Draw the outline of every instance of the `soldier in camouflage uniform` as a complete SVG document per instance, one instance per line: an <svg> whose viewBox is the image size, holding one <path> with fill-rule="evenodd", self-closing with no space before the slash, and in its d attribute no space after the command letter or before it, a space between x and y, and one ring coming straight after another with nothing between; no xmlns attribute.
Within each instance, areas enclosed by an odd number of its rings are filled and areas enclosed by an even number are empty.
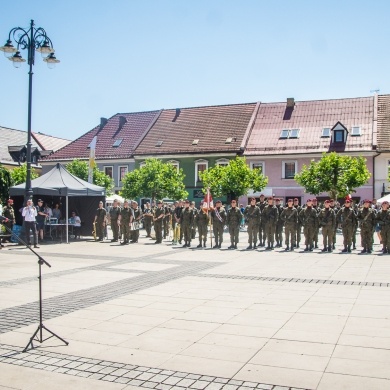
<svg viewBox="0 0 390 390"><path fill-rule="evenodd" d="M126 199L124 202L124 207L122 208L118 217L118 221L120 225L123 237L123 242L122 240L121 245L125 245L129 243L130 231L130 223L131 211L129 207L129 203Z"/></svg>
<svg viewBox="0 0 390 390"><path fill-rule="evenodd" d="M319 233L319 229L320 227L318 222L318 218L317 217L317 221L314 234L314 239L313 237L314 243L314 248L317 249L318 249ZM316 198L314 197L313 199L312 197L313 209L317 210L316 211L318 217L318 215L321 210L321 208L318 204L318 202Z"/></svg>
<svg viewBox="0 0 390 390"><path fill-rule="evenodd" d="M259 230L260 218L261 213L259 207L256 206L256 198L252 197L249 205L245 208L244 213L244 217L247 222L247 226L248 238L249 245L247 249L257 249L257 235Z"/></svg>
<svg viewBox="0 0 390 390"><path fill-rule="evenodd" d="M265 245L266 236L265 231L265 220L264 222L261 218L260 220L259 227L259 245L260 247L264 247ZM261 214L264 209L264 208L267 204L267 202L265 200L265 196L262 194L261 193L259 202L257 202L256 206L259 207Z"/></svg>
<svg viewBox="0 0 390 390"><path fill-rule="evenodd" d="M294 208L297 210L298 215L298 219L296 231L296 242L295 247L299 248L301 239L302 225L301 221L300 220L299 215L302 209L302 208L299 204L299 200L298 198L294 198L293 203Z"/></svg>
<svg viewBox="0 0 390 390"><path fill-rule="evenodd" d="M146 237L151 237L151 229L153 221L153 215L152 210L149 203L147 202L144 207L144 211L143 215L144 217L144 226L146 233Z"/></svg>
<svg viewBox="0 0 390 390"><path fill-rule="evenodd" d="M278 220L278 210L273 203L273 198L272 196L267 199L268 203L261 214L261 218L265 223L265 229L267 240L267 246L266 250L273 250L274 246L274 242L276 225Z"/></svg>
<svg viewBox="0 0 390 390"><path fill-rule="evenodd" d="M107 212L105 208L103 207L103 203L101 200L99 203L99 207L96 211L95 219L94 221L96 224L96 232L98 236L99 241L103 241L104 236L104 232L106 225L107 216Z"/></svg>
<svg viewBox="0 0 390 390"><path fill-rule="evenodd" d="M117 242L119 238L119 229L118 220L121 210L119 206L118 208L118 203L117 199L114 199L113 204L109 212L111 229L113 234L113 238L110 242Z"/></svg>
<svg viewBox="0 0 390 390"><path fill-rule="evenodd" d="M371 201L366 199L363 204L363 208L358 211L357 218L360 224L360 228L361 242L363 249L360 253L372 253L373 229L376 223L376 214L375 210L371 206Z"/></svg>
<svg viewBox="0 0 390 390"><path fill-rule="evenodd" d="M336 242L336 238L337 230L339 224L337 221L337 215L340 209L336 204L335 200L334 199L330 199L330 207L334 212L336 216L336 223L334 228L333 237L333 242L332 249L335 249Z"/></svg>
<svg viewBox="0 0 390 390"><path fill-rule="evenodd" d="M197 224L199 237L199 245L196 247L201 248L202 246L202 239L203 241L203 247L206 247L207 237L207 229L209 221L209 217L208 212L202 209L198 210L196 214L194 214L195 223Z"/></svg>
<svg viewBox="0 0 390 390"><path fill-rule="evenodd" d="M215 204L215 208L214 209L211 213L212 222L213 226L213 232L215 240L215 244L212 248L221 248L221 245L223 241L223 233L227 215L225 210L222 206L222 202L218 199Z"/></svg>
<svg viewBox="0 0 390 390"><path fill-rule="evenodd" d="M142 216L142 212L141 208L138 207L138 203L136 201L132 201L132 206L131 204L132 210L131 209L132 213L130 220L130 225L132 228L130 232L131 243L137 243L139 238L139 226ZM138 224L138 229L134 228L134 223Z"/></svg>
<svg viewBox="0 0 390 390"><path fill-rule="evenodd" d="M351 203L350 199L346 199L344 206L338 211L337 216L337 222L341 224L343 236L344 240L343 239L344 249L341 251L344 253L351 252L352 239L354 227L357 219L356 215L354 211L351 207Z"/></svg>
<svg viewBox="0 0 390 390"><path fill-rule="evenodd" d="M187 200L185 202L185 206L182 212L180 222L181 226L182 231L183 229L184 243L183 247L190 247L191 243L192 234L191 230L193 225L194 214L191 208L190 207L190 202L191 201Z"/></svg>
<svg viewBox="0 0 390 390"><path fill-rule="evenodd" d="M157 207L154 212L154 215L153 220L156 237L155 245L156 244L160 244L162 243L163 235L163 219L165 216L165 211L163 206L163 202L161 200L157 202Z"/></svg>
<svg viewBox="0 0 390 390"><path fill-rule="evenodd" d="M242 214L240 210L237 206L236 200L232 200L231 203L231 208L228 210L227 215L227 219L226 221L229 228L229 230L231 245L227 248L230 249L237 249L237 245L239 241L239 230L241 222L242 216Z"/></svg>
<svg viewBox="0 0 390 390"><path fill-rule="evenodd" d="M191 238L194 239L196 238L197 222L196 218L199 211L195 206L195 202L193 200L190 205L190 207L194 215L193 224L191 228Z"/></svg>
<svg viewBox="0 0 390 390"><path fill-rule="evenodd" d="M353 229L352 242L352 248L355 249L356 249L357 230L358 230L359 226L359 222L357 218ZM354 211L355 215L358 216L359 208L357 204L352 200L351 201L351 207ZM371 249L372 251L372 248Z"/></svg>
<svg viewBox="0 0 390 390"><path fill-rule="evenodd" d="M306 207L302 209L299 214L299 218L303 227L304 231L305 243L305 247L304 251L312 251L314 247L314 240L315 228L318 222L317 219L317 212L312 206L312 200L308 199L306 202Z"/></svg>
<svg viewBox="0 0 390 390"><path fill-rule="evenodd" d="M282 247L283 243L283 230L284 222L280 217L283 210L283 206L281 204L281 199L277 198L275 200L275 205L278 210L278 219L276 224L275 235L276 246L274 247Z"/></svg>
<svg viewBox="0 0 390 390"><path fill-rule="evenodd" d="M378 223L381 228L381 235L383 248L382 249L383 254L390 254L390 217L389 202L385 200L382 204L382 208L377 214L376 218Z"/></svg>
<svg viewBox="0 0 390 390"><path fill-rule="evenodd" d="M12 199L8 199L7 204L8 205L3 208L3 217L7 218L8 220L7 222L3 222L4 226L6 226L12 233L14 222L15 224L15 215L13 207L13 201ZM4 244L7 240L11 243L11 237L7 238L5 236L3 240ZM8 230L7 233L9 233Z"/></svg>
<svg viewBox="0 0 390 390"><path fill-rule="evenodd" d="M334 230L336 223L336 216L334 212L330 207L330 200L325 200L324 204L324 208L319 212L318 217L318 225L322 228L323 242L323 247L322 252L332 252L333 248L333 238Z"/></svg>
<svg viewBox="0 0 390 390"><path fill-rule="evenodd" d="M283 209L283 210L280 216L281 222L282 220L284 224L285 234L285 242L286 246L285 251L292 250L293 252L296 242L296 233L298 218L298 214L297 209L293 207L293 199L289 199L287 203L287 207ZM291 247L289 247L290 243L291 238Z"/></svg>

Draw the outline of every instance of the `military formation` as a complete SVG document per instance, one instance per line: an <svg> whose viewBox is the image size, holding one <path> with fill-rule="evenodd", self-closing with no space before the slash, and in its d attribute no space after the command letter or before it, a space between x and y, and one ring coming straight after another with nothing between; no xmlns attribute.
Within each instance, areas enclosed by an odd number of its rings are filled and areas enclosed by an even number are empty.
<svg viewBox="0 0 390 390"><path fill-rule="evenodd" d="M300 247L303 234L303 252L310 252L316 249L329 253L335 250L337 232L341 232L343 239L342 253L349 253L356 248L357 232L360 227L361 253L372 253L375 232L382 243L382 253L390 253L390 216L389 203L384 201L380 207L365 199L360 206L353 203L352 199L346 198L342 207L331 198L320 205L316 198L308 199L305 205L301 206L298 199L288 199L287 204L283 206L280 199L261 195L259 201L251 197L249 205L242 209L238 207L236 200L232 200L229 208L223 207L219 199L210 210L195 207L195 203L188 200L175 201L171 206L159 200L154 206L146 203L142 210L136 201L124 201L123 208L116 199L108 213L99 205L95 219L97 235L102 241L106 222L110 222L113 236L112 241L125 245L138 242L141 223L145 229L147 237L155 239L155 244L161 244L164 238L171 240L173 245L180 245L191 248L191 244L198 236L198 248L206 247L210 237L213 249L222 248L224 230L228 231L231 243L226 249L237 249L243 221L247 228L248 244L247 250L264 247L266 251L284 247L284 251L294 251ZM322 248L320 243L322 234Z"/></svg>

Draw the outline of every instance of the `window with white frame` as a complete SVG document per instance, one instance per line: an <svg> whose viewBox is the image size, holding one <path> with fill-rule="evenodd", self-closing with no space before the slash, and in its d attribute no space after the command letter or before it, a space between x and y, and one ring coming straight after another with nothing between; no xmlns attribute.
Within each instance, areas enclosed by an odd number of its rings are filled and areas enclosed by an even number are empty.
<svg viewBox="0 0 390 390"><path fill-rule="evenodd" d="M281 131L280 138L286 139L289 138L299 138L300 130L301 129L284 129Z"/></svg>
<svg viewBox="0 0 390 390"><path fill-rule="evenodd" d="M118 184L119 186L128 172L128 166L119 166L118 169L118 174L119 182Z"/></svg>
<svg viewBox="0 0 390 390"><path fill-rule="evenodd" d="M201 182L200 173L208 169L208 161L206 160L197 160L195 163L195 186L199 185Z"/></svg>
<svg viewBox="0 0 390 390"><path fill-rule="evenodd" d="M264 164L265 166L264 162L251 162L251 169L259 169L262 174L264 175Z"/></svg>
<svg viewBox="0 0 390 390"><path fill-rule="evenodd" d="M104 173L110 177L112 180L113 176L113 166L104 166Z"/></svg>
<svg viewBox="0 0 390 390"><path fill-rule="evenodd" d="M229 160L227 159L220 159L216 160L216 165L219 166L227 166L229 164Z"/></svg>
<svg viewBox="0 0 390 390"><path fill-rule="evenodd" d="M179 170L179 162L175 160L171 160L166 163L168 163L175 167L178 172Z"/></svg>
<svg viewBox="0 0 390 390"><path fill-rule="evenodd" d="M297 172L297 161L289 160L291 161L283 161L282 164L282 178L285 179L293 179L295 175Z"/></svg>
<svg viewBox="0 0 390 390"><path fill-rule="evenodd" d="M351 130L351 136L360 136L361 134L361 128L358 126L353 126Z"/></svg>
<svg viewBox="0 0 390 390"><path fill-rule="evenodd" d="M321 137L330 137L331 135L331 129L330 127L326 127L322 129L322 133Z"/></svg>

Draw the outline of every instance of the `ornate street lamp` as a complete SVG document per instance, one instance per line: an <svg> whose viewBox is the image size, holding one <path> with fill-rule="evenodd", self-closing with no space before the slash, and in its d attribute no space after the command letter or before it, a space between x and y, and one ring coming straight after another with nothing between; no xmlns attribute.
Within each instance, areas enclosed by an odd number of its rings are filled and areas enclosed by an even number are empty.
<svg viewBox="0 0 390 390"><path fill-rule="evenodd" d="M27 50L27 64L29 65L29 83L28 102L27 151L27 173L26 178L25 201L32 198L33 192L31 186L31 123L32 101L32 78L33 74L32 69L35 58L35 51L39 51L50 69L55 66L55 64L61 62L55 58L52 42L43 28L38 28L34 27L34 21L31 19L30 28L26 29L19 27L13 28L9 33L9 37L4 46L0 47L0 49L9 60L13 62L13 65L17 68L21 67L22 63L26 61L22 56L20 50ZM13 40L16 45L16 48L13 44Z"/></svg>

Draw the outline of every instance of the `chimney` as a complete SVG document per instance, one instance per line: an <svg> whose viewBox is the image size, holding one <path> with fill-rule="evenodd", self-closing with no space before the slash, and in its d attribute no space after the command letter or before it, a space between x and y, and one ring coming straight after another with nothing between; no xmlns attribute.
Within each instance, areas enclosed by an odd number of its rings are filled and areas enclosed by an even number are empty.
<svg viewBox="0 0 390 390"><path fill-rule="evenodd" d="M287 107L289 108L293 108L295 106L295 102L294 98L287 98Z"/></svg>
<svg viewBox="0 0 390 390"><path fill-rule="evenodd" d="M181 111L180 108L176 108L175 116L174 117L172 121L173 122L175 122L179 116Z"/></svg>
<svg viewBox="0 0 390 390"><path fill-rule="evenodd" d="M121 130L127 121L126 117L125 117L121 115L119 117L119 125L117 130L112 137L113 138L115 138Z"/></svg>

